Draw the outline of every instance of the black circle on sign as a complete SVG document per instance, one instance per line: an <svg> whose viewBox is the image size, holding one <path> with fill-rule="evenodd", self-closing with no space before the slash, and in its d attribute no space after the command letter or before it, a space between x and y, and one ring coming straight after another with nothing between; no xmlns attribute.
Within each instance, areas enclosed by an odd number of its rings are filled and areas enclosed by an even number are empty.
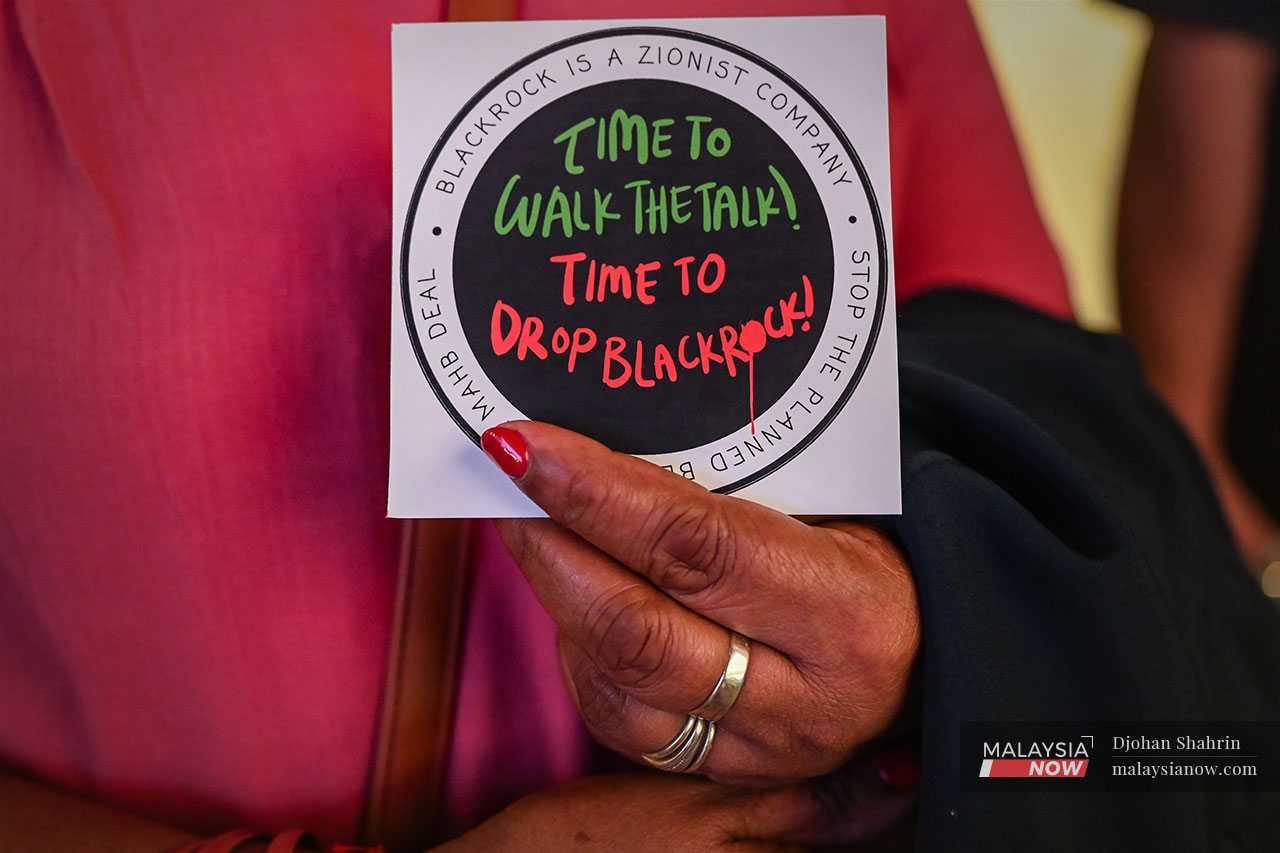
<svg viewBox="0 0 1280 853"><path fill-rule="evenodd" d="M568 47L605 38L636 35L668 36L702 43L734 53L764 69L791 87L827 124L855 169L868 204L875 232L877 269L876 300L865 346L850 380L835 402L813 429L782 455L763 467L732 482L712 489L719 493L731 493L759 481L787 463L816 440L839 414L859 385L874 352L882 323L888 291L888 252L883 220L874 188L864 165L843 131L834 121L828 111L794 79L768 60L740 46L716 37L670 27L637 26L605 29L568 37L531 53L513 63L493 78L467 101L446 127L424 163L407 206L400 251L400 273L401 305L408 335L418 363L435 396L464 434L476 445L480 445L480 435L458 411L433 372L414 321L410 272L413 234L419 206L430 175L448 140L473 108L501 82L534 61Z"/></svg>
<svg viewBox="0 0 1280 853"><path fill-rule="evenodd" d="M786 393L808 364L826 321L832 297L833 249L827 217L819 193L791 148L760 118L720 95L690 84L651 79L600 82L558 98L527 118L500 143L477 175L462 208L453 255L454 293L461 325L484 372L502 394L527 417L557 424L593 437L624 453L661 454L702 446L748 424L752 378L756 413L764 412ZM682 337L690 359L699 353L696 332L715 340L714 352L721 353L720 327L730 326L735 336L745 321L762 318L765 308L798 291L803 306L802 274L810 279L815 299L807 332L797 323L793 337L772 340L754 359L754 370L737 360L733 377L722 364L712 364L708 373L676 367L676 382L655 376L654 349L661 344L676 358ZM551 141L565 129L593 116L605 123L617 108L646 120L668 118L669 155L639 164L633 154L620 149L616 161L597 160L595 127L582 134L576 149L580 175L564 169L564 147ZM499 300L545 324L540 341L549 350L554 329L591 328L598 342L578 359L571 375L564 356L518 358L516 349L496 355L491 338L492 317ZM558 224L549 236L496 233L494 219L499 198L512 175L520 175L505 209L509 216L517 198L540 195L543 212L555 186L569 199L581 199L582 218L592 229L566 237ZM606 291L602 301L585 301L590 262L624 267L634 283L637 265L656 262L650 305ZM730 189L745 215L757 217L760 191L775 209L763 226L703 230L704 207L713 210L714 188L695 189L710 182ZM667 233L652 233L648 212L651 189L681 187L683 224L668 222ZM633 380L613 389L603 382L605 344L612 337L626 341L621 358L610 362L612 376L621 377L624 362L653 384L643 388ZM724 280L712 294L700 292L694 280L700 263L713 252L724 258ZM548 258L581 252L587 257L575 265L573 305L563 300L564 265ZM611 194L608 210L622 217L594 230L595 191ZM730 150L719 159L707 153L707 136L713 126L729 132ZM791 219L770 165L782 176L795 199L796 218ZM638 189L645 205L643 234L634 232L637 180L650 182ZM694 125L685 116L708 116L698 131L700 157L690 159ZM675 259L689 257L690 293L685 296Z"/></svg>

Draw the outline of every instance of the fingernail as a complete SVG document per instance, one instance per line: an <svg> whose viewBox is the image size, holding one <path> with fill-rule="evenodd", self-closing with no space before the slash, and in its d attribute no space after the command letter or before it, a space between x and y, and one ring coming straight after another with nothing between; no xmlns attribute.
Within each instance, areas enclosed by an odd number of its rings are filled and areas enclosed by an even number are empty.
<svg viewBox="0 0 1280 853"><path fill-rule="evenodd" d="M481 437L481 446L494 462L511 478L519 479L528 471L529 459L527 444L523 436L515 430L501 426L486 430Z"/></svg>
<svg viewBox="0 0 1280 853"><path fill-rule="evenodd" d="M914 751L909 749L900 749L880 753L871 757L870 762L885 785L898 791L910 791L917 789L920 779L920 767L918 759Z"/></svg>

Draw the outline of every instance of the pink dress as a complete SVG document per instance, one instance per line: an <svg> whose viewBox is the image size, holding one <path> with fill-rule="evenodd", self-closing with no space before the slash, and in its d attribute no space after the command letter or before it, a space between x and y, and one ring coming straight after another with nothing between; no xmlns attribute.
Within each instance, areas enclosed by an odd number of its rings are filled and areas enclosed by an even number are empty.
<svg viewBox="0 0 1280 853"><path fill-rule="evenodd" d="M440 19L442 4L397 0L226 3L189 0L4 0L0 5L0 696L0 765L194 831L301 825L338 839L352 835L365 801L388 646L400 528L384 517L387 450L390 205L389 24ZM994 84L963 0L884 2L679 2L646 3L646 16L888 12L897 283L900 298L963 281L1061 315L1070 313L1062 273L1036 212ZM450 806L464 825L521 793L582 772L588 747L560 681L551 627L488 526L480 532L450 780ZM632 3L528 0L524 17L627 16L642 11Z"/></svg>

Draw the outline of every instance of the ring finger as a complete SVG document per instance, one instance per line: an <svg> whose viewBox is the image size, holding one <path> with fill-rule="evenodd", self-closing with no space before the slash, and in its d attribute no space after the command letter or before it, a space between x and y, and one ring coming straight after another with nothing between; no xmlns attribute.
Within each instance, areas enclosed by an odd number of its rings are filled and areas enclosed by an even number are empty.
<svg viewBox="0 0 1280 853"><path fill-rule="evenodd" d="M503 521L498 527L540 600L570 644L586 656L608 682L648 707L674 714L679 720L706 700L724 671L729 657L729 630L687 609L577 536L549 520ZM784 655L763 644L752 642L748 672L739 698L721 723L721 728L766 745L778 741L779 728L793 718L800 699L806 694L801 675Z"/></svg>
<svg viewBox="0 0 1280 853"><path fill-rule="evenodd" d="M652 707L622 689L597 667L589 655L570 641L562 639L560 651L565 674L570 683L575 703L592 736L602 744L639 762L645 754L654 753L672 744L689 720L688 715ZM791 768L785 751L780 754L762 747L757 741L741 734L723 721L715 724L714 735L704 762L694 770L715 779L740 785L774 784L804 777L803 769Z"/></svg>

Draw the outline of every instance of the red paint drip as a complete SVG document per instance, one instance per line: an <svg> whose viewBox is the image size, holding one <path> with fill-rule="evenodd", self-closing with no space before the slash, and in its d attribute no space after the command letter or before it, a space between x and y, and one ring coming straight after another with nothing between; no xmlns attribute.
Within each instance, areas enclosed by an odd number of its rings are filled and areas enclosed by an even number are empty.
<svg viewBox="0 0 1280 853"><path fill-rule="evenodd" d="M752 320L739 327L738 343L748 356L749 398L749 411L751 434L756 434L755 415L754 390L755 379L754 374L755 356L764 349L768 341L768 334L764 324L757 320ZM814 296L812 284L807 275L802 275L804 298L803 317L812 318L814 311ZM801 324L802 331L810 331L811 323L807 320ZM790 298L794 299L794 292Z"/></svg>
<svg viewBox="0 0 1280 853"><path fill-rule="evenodd" d="M814 310L814 296L811 282L807 275L802 275L802 281L804 289L805 303L804 301L804 316L812 318ZM811 324L807 321L802 324L802 330L806 332L810 330Z"/></svg>
<svg viewBox="0 0 1280 853"><path fill-rule="evenodd" d="M754 362L756 355L764 349L767 344L767 333L763 324L757 320L752 320L743 325L740 330L739 343L748 355L749 389L749 397L751 432L755 435L754 386Z"/></svg>

